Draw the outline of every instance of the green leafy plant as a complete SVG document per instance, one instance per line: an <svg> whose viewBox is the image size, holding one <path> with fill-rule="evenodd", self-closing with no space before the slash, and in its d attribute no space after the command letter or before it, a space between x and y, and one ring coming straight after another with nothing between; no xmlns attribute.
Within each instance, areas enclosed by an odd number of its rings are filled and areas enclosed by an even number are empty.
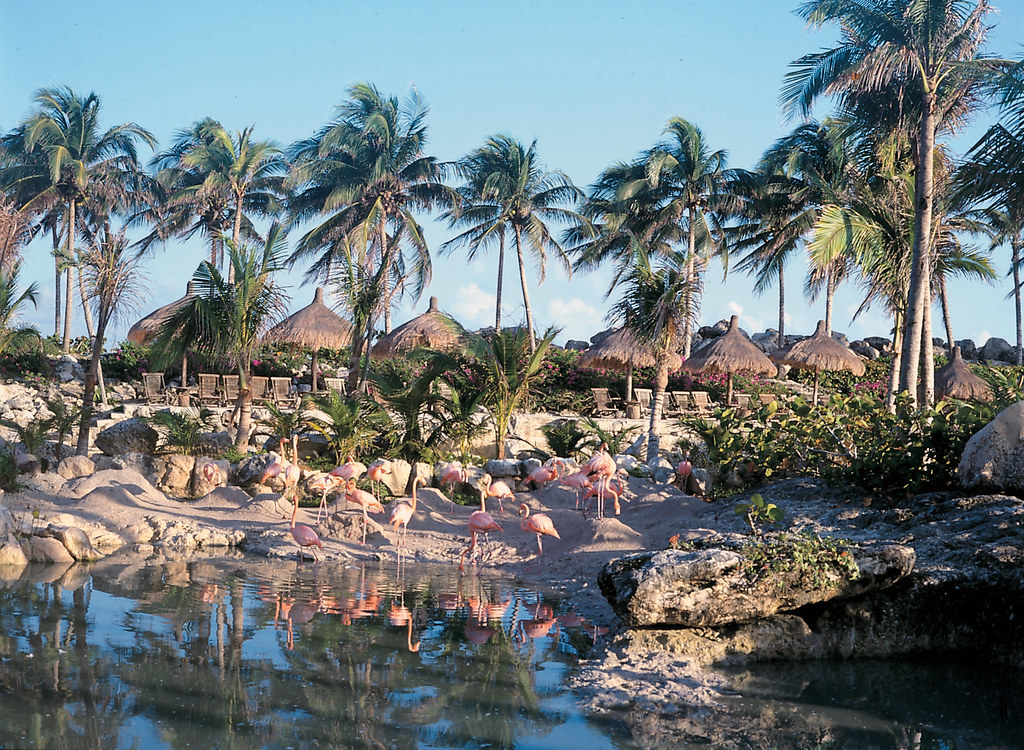
<svg viewBox="0 0 1024 750"><path fill-rule="evenodd" d="M540 427L545 437L549 449L552 455L558 457L578 459L583 457L590 434L581 427L578 420L558 420Z"/></svg>
<svg viewBox="0 0 1024 750"><path fill-rule="evenodd" d="M739 548L743 559L742 569L746 577L752 584L774 579L781 589L792 584L794 578L805 586L817 589L825 589L835 586L842 580L859 578L860 572L847 541L804 532L797 535L780 534L749 539Z"/></svg>
<svg viewBox="0 0 1024 750"><path fill-rule="evenodd" d="M57 442L56 459L58 463L62 460L64 445L81 416L81 408L72 404L60 396L53 396L45 401L47 407L52 415L47 421L49 430L56 433Z"/></svg>
<svg viewBox="0 0 1024 750"><path fill-rule="evenodd" d="M203 433L209 430L213 413L208 409L204 408L198 409L189 409L181 411L159 411L143 420L158 429L164 434L164 449L176 448L186 455L195 455L201 443Z"/></svg>
<svg viewBox="0 0 1024 750"><path fill-rule="evenodd" d="M12 490L18 487L17 479L18 475L16 462L12 450L4 450L0 452L0 488L7 490Z"/></svg>
<svg viewBox="0 0 1024 750"><path fill-rule="evenodd" d="M307 416L306 425L326 438L329 449L333 452L334 466L340 464L350 455L359 456L369 449L376 437L390 428L390 419L377 404L363 396L343 398L335 390L311 396L308 402L310 409Z"/></svg>
<svg viewBox="0 0 1024 750"><path fill-rule="evenodd" d="M781 508L772 503L767 502L760 494L753 494L747 503L739 503L734 506L734 512L738 515L744 517L750 526L752 534L760 535L760 524L776 524L781 522L785 516Z"/></svg>
<svg viewBox="0 0 1024 750"><path fill-rule="evenodd" d="M628 426L618 430L602 428L592 416L584 419L584 428L592 437L589 445L596 447L603 443L607 445L608 452L612 455L622 453L635 438L640 431L640 427Z"/></svg>
<svg viewBox="0 0 1024 750"><path fill-rule="evenodd" d="M400 364L387 361L379 372L371 373L370 378L376 393L385 404L391 421L389 454L410 461L432 461L437 457L439 448L449 437L443 396L433 387L434 381L457 364L452 358L440 352L428 352L413 358L413 364L422 364L422 369L411 373Z"/></svg>
<svg viewBox="0 0 1024 750"><path fill-rule="evenodd" d="M270 416L257 420L257 425L268 430L270 435L276 437L281 445L281 453L287 459L292 436L300 434L308 429L309 413L304 407L307 401L302 401L297 408L290 410L285 410L272 403L267 403L266 407Z"/></svg>
<svg viewBox="0 0 1024 750"><path fill-rule="evenodd" d="M457 458L464 463L468 462L471 456L469 446L473 440L487 431L489 427L490 416L484 407L486 394L463 378L449 377L447 372L443 378L448 386L448 395L442 394L442 409L446 416L445 430L450 441L455 445Z"/></svg>
<svg viewBox="0 0 1024 750"><path fill-rule="evenodd" d="M15 431L21 444L27 453L38 456L41 449L45 444L50 431L49 421L44 418L36 418L29 421L25 426L9 420L0 420L1 424Z"/></svg>

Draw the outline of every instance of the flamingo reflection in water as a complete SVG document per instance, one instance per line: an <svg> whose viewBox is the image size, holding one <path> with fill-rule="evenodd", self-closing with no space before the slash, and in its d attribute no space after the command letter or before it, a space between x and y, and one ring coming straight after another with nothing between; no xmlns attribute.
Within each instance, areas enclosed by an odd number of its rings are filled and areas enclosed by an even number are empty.
<svg viewBox="0 0 1024 750"><path fill-rule="evenodd" d="M412 631L414 616L412 612L402 603L393 603L389 609L387 617L389 623L394 626L399 627L403 625L407 626L406 641L407 651L414 653L420 651L420 641L418 638L415 644L412 641Z"/></svg>
<svg viewBox="0 0 1024 750"><path fill-rule="evenodd" d="M469 544L460 557L459 570L461 576L465 573L464 566L466 555L470 554L471 565L475 557L480 562L479 572L483 566L483 559L477 544L477 534L483 534L487 539L487 534L493 531L504 531L501 527L489 513L482 511L473 511L468 520L468 525L471 537Z"/></svg>

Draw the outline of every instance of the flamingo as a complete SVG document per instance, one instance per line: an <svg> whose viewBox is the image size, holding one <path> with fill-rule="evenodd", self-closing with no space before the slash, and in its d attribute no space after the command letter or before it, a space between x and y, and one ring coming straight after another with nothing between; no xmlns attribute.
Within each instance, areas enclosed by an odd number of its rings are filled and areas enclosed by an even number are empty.
<svg viewBox="0 0 1024 750"><path fill-rule="evenodd" d="M602 443L600 449L594 453L588 461L584 464L583 468L591 477L594 482L594 487L597 491L598 509L598 518L603 517L604 499L604 493L607 488L607 482L603 486L599 479L604 478L609 478L615 474L617 467L614 460L607 451L606 443Z"/></svg>
<svg viewBox="0 0 1024 750"><path fill-rule="evenodd" d="M350 479L357 479L365 473L367 469L365 465L355 460L351 452L347 458L346 463L340 465L331 470L330 475L341 477L347 482Z"/></svg>
<svg viewBox="0 0 1024 750"><path fill-rule="evenodd" d="M582 492L591 489L592 483L589 477L584 471L580 470L571 474L563 476L559 478L560 482L576 491L576 508L578 511Z"/></svg>
<svg viewBox="0 0 1024 750"><path fill-rule="evenodd" d="M442 464L440 475L440 485L449 485L450 512L454 512L454 484L468 482L468 472L459 461Z"/></svg>
<svg viewBox="0 0 1024 750"><path fill-rule="evenodd" d="M399 538L399 547L403 546L405 537L407 533L407 525L415 512L417 503L417 485L426 483L426 478L422 476L417 476L413 483L411 498L411 503L402 502L395 505L392 510L389 518L389 522L397 535L399 532L399 527L402 526L402 532Z"/></svg>
<svg viewBox="0 0 1024 750"><path fill-rule="evenodd" d="M524 503L520 503L518 512L521 517L520 525L522 530L535 533L537 537L538 547L538 556L542 555L542 544L541 537L546 534L551 535L558 539L561 539L551 520L546 514L540 514L530 515L530 507Z"/></svg>
<svg viewBox="0 0 1024 750"><path fill-rule="evenodd" d="M625 490L625 485L619 473L610 477L602 476L596 480L583 496L582 500L586 500L592 497L596 497L599 504L598 513L598 517L603 517L603 503L605 498L609 495L613 498L614 502L615 516L620 515L621 510L619 499Z"/></svg>
<svg viewBox="0 0 1024 750"><path fill-rule="evenodd" d="M380 484L382 483L384 475L388 475L392 473L389 462L382 460L378 460L373 463L367 468L366 473L368 479L375 483L375 494L380 497Z"/></svg>
<svg viewBox="0 0 1024 750"><path fill-rule="evenodd" d="M204 500L209 498L215 488L226 482L226 473L215 462L209 461L202 467L202 473L205 480L212 485Z"/></svg>
<svg viewBox="0 0 1024 750"><path fill-rule="evenodd" d="M684 492L685 490L688 478L692 472L692 464L690 460L690 454L688 450L684 456L682 461L676 466L676 472L681 481Z"/></svg>
<svg viewBox="0 0 1024 750"><path fill-rule="evenodd" d="M481 495L481 510L487 511L484 504L486 496L498 498L499 506L499 512L504 513L502 501L503 496L515 501L514 494L508 485L502 481L493 482L492 478L489 474L485 474L482 479L484 486Z"/></svg>
<svg viewBox="0 0 1024 750"><path fill-rule="evenodd" d="M336 491L345 481L339 476L333 475L328 473L317 477L308 483L308 488L314 492L318 491L321 492L321 498L317 516L317 523L319 523L322 512L326 512L327 506L327 494Z"/></svg>
<svg viewBox="0 0 1024 750"><path fill-rule="evenodd" d="M296 518L298 510L298 501L296 497L294 502L290 528L292 537L299 546L299 560L301 564L304 554L304 548L309 547L315 562L319 562L315 551L311 548L318 547L322 550L323 546L317 534L311 527L301 524L296 524Z"/></svg>
<svg viewBox="0 0 1024 750"><path fill-rule="evenodd" d="M532 482L538 491L547 483L559 478L559 467L564 469L564 465L561 459L555 459L551 466L541 466L528 473L527 481Z"/></svg>
<svg viewBox="0 0 1024 750"><path fill-rule="evenodd" d="M362 510L364 520L363 529L362 544L365 545L366 528L368 524L367 512L380 513L384 513L384 508L377 499L371 493L356 487L355 479L349 479L345 495L348 502L358 505Z"/></svg>
<svg viewBox="0 0 1024 750"><path fill-rule="evenodd" d="M468 519L468 524L471 536L470 543L468 547L464 550L460 559L459 569L460 574L464 574L464 563L466 555L475 551L477 546L477 534L487 534L492 531L503 531L502 527L496 522L491 514L481 510L482 511L474 511ZM473 556L471 553L471 561Z"/></svg>

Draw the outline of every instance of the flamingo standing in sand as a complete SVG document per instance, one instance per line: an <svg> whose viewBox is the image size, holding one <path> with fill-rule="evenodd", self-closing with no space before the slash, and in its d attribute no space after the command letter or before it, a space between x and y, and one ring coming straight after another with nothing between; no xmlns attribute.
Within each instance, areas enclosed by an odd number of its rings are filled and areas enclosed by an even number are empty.
<svg viewBox="0 0 1024 750"><path fill-rule="evenodd" d="M299 560L301 564L304 554L303 550L308 547L316 563L318 558L313 548L318 547L322 550L323 546L317 534L311 527L301 524L296 524L296 518L299 506L297 496L294 501L290 527L292 537L299 546Z"/></svg>
<svg viewBox="0 0 1024 750"><path fill-rule="evenodd" d="M551 466L541 466L528 473L527 481L532 482L537 490L541 490L543 486L549 482L559 478L559 468L564 469L564 462L557 458L553 461Z"/></svg>
<svg viewBox="0 0 1024 750"><path fill-rule="evenodd" d="M477 542L477 534L487 534L492 531L503 531L502 527L494 520L493 516L485 511L474 511L468 519L468 524L471 536L470 543L468 547L464 550L460 558L459 570L460 574L464 574L464 563L466 555L470 554L471 561L476 554Z"/></svg>
<svg viewBox="0 0 1024 750"><path fill-rule="evenodd" d="M330 475L341 477L346 482L351 479L357 479L365 473L368 468L363 464L355 460L352 454L349 454L345 463L338 466L331 470Z"/></svg>
<svg viewBox="0 0 1024 750"><path fill-rule="evenodd" d="M440 475L440 482L441 486L448 485L449 489L450 513L454 511L454 484L468 482L468 473L461 463L457 461L447 463L442 465Z"/></svg>
<svg viewBox="0 0 1024 750"><path fill-rule="evenodd" d="M499 512L504 513L502 501L503 496L515 501L514 495L510 487L505 482L501 481L493 482L490 474L485 474L482 478L483 486L481 493L481 510L486 511L485 504L485 496L497 498L499 503Z"/></svg>
<svg viewBox="0 0 1024 750"><path fill-rule="evenodd" d="M223 469L214 462L210 461L202 467L202 475L207 482L212 485L204 499L208 499L212 493L213 489L222 485L226 480L226 475Z"/></svg>
<svg viewBox="0 0 1024 750"><path fill-rule="evenodd" d="M604 492L606 488L599 480L604 477L609 479L616 473L617 467L615 461L607 451L606 443L602 443L600 449L594 453L582 468L589 474L597 492L598 512L598 518L603 517L604 507Z"/></svg>
<svg viewBox="0 0 1024 750"><path fill-rule="evenodd" d="M384 460L379 460L374 462L367 468L366 473L367 478L375 484L375 493L379 498L380 494L380 486L383 481L383 477L392 473L389 462Z"/></svg>
<svg viewBox="0 0 1024 750"><path fill-rule="evenodd" d="M402 531L399 537L399 547L404 546L405 535L407 534L407 526L412 517L415 512L417 503L417 486L421 484L426 484L426 478L422 476L417 476L413 483L411 498L411 503L402 502L395 505L392 510L389 518L389 522L393 527L396 534L399 534L399 527L402 526Z"/></svg>
<svg viewBox="0 0 1024 750"><path fill-rule="evenodd" d="M621 476L625 473L621 471L610 477L606 476L601 476L593 482L592 486L587 490L582 499L587 500L592 497L596 497L599 504L598 517L603 517L603 505L605 497L612 496L614 503L614 516L620 515L621 510L619 499L625 491L625 484Z"/></svg>
<svg viewBox="0 0 1024 750"><path fill-rule="evenodd" d="M313 491L321 493L320 505L318 509L317 520L318 524L322 513L326 512L327 508L327 495L335 491L346 482L342 477L328 473L317 477L308 483L308 488Z"/></svg>
<svg viewBox="0 0 1024 750"><path fill-rule="evenodd" d="M591 489L592 483L586 472L581 470L559 478L559 482L575 490L576 492L576 509L578 511L582 493Z"/></svg>
<svg viewBox="0 0 1024 750"><path fill-rule="evenodd" d="M681 481L683 490L685 492L687 481L692 472L692 464L690 460L690 454L688 450L684 455L682 461L676 466L676 473Z"/></svg>
<svg viewBox="0 0 1024 750"><path fill-rule="evenodd" d="M531 516L530 511L530 507L524 503L520 503L518 512L521 517L520 525L522 530L535 533L537 537L538 549L538 556L542 555L542 544L541 537L546 534L551 535L558 539L561 539L551 520L546 514L536 514Z"/></svg>
<svg viewBox="0 0 1024 750"><path fill-rule="evenodd" d="M374 495L364 490L357 488L355 483L355 479L349 479L345 495L347 502L355 504L361 508L364 520L363 529L362 544L365 545L366 530L368 523L367 512L378 513L384 513L384 508Z"/></svg>

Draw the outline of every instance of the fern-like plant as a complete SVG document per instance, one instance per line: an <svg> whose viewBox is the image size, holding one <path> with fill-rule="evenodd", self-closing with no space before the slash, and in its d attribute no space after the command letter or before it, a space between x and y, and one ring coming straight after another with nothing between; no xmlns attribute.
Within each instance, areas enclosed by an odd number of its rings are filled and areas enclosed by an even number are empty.
<svg viewBox="0 0 1024 750"><path fill-rule="evenodd" d="M364 452L378 435L390 429L390 420L377 404L365 397L343 398L334 390L312 396L307 403L311 408L306 417L306 426L324 436L339 465L350 455L358 455Z"/></svg>
<svg viewBox="0 0 1024 750"><path fill-rule="evenodd" d="M271 435L277 437L280 443L282 456L288 459L287 451L289 450L292 436L306 431L308 427L309 413L302 407L308 402L302 401L295 410L286 411L272 403L265 404L270 413L269 417L258 420L256 424L267 429Z"/></svg>
<svg viewBox="0 0 1024 750"><path fill-rule="evenodd" d="M36 418L24 425L8 420L0 420L0 423L16 432L19 441L27 453L38 456L41 448L45 445L50 429L48 420Z"/></svg>
<svg viewBox="0 0 1024 750"><path fill-rule="evenodd" d="M81 414L81 408L74 405L69 405L69 402L59 396L55 396L44 401L52 415L47 421L49 430L56 434L57 441L56 459L58 464L63 458L63 448L75 426L79 422Z"/></svg>
<svg viewBox="0 0 1024 750"><path fill-rule="evenodd" d="M201 408L182 411L158 411L144 421L162 432L165 440L164 449L176 448L186 455L195 455L200 445L203 433L209 431L211 419L213 414L209 409Z"/></svg>
<svg viewBox="0 0 1024 750"><path fill-rule="evenodd" d="M636 427L625 427L619 430L606 429L599 425L593 417L586 417L583 424L583 429L592 436L589 445L595 447L605 443L610 454L615 455L623 452L634 439L640 428Z"/></svg>
<svg viewBox="0 0 1024 750"><path fill-rule="evenodd" d="M579 459L583 456L586 447L591 435L585 430L581 428L578 420L559 420L545 425L540 428L545 437L549 449L552 455L556 457Z"/></svg>

